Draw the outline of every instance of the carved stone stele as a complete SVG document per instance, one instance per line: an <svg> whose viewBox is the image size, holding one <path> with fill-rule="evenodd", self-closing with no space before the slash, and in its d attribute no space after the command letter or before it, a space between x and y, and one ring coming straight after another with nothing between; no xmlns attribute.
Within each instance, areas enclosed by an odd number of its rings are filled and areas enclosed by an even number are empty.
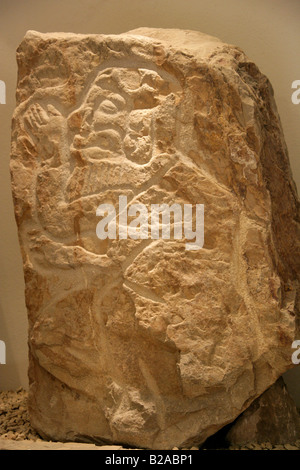
<svg viewBox="0 0 300 470"><path fill-rule="evenodd" d="M42 435L55 440L94 440L157 449L165 449L199 444L227 423L231 422L291 366L292 340L299 338L297 300L299 268L299 205L271 85L267 79L240 49L198 32L141 28L121 35L89 35L28 32L18 49L17 107L13 119L11 168L14 203L24 267L29 325L30 383L29 408L32 425ZM99 239L95 233L99 218L95 212L100 204L112 204L118 213L119 195L127 196L128 206L139 203L150 210L151 204L204 204L204 246L197 250L187 250L184 238Z"/></svg>

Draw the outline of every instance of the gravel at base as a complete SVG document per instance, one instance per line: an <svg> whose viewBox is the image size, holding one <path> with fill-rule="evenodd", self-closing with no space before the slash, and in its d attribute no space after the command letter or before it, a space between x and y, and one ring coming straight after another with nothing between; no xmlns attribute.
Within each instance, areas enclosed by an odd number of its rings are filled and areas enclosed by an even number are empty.
<svg viewBox="0 0 300 470"><path fill-rule="evenodd" d="M0 449L22 449L26 448L39 449L64 449L68 450L75 449L89 449L92 447L102 450L122 450L122 447L116 446L95 446L86 444L70 443L54 443L43 440L30 426L27 409L27 391L20 389L14 392L10 391L0 392ZM230 446L228 450L300 450L300 439L293 445L289 444L273 446L267 442L262 444L250 443L242 447L234 446ZM198 450L195 446L189 450ZM178 450L176 447L172 450ZM205 447L200 450L205 450Z"/></svg>
<svg viewBox="0 0 300 470"><path fill-rule="evenodd" d="M41 440L38 434L31 428L27 410L27 391L20 389L15 392L10 391L0 392L0 437L15 440Z"/></svg>

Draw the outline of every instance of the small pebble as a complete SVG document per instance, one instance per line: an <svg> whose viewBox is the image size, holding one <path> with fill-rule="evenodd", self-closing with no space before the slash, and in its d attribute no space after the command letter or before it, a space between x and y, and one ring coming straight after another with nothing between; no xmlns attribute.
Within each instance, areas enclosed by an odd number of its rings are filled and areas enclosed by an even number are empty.
<svg viewBox="0 0 300 470"><path fill-rule="evenodd" d="M286 450L299 450L297 446L289 444L285 444L284 447Z"/></svg>

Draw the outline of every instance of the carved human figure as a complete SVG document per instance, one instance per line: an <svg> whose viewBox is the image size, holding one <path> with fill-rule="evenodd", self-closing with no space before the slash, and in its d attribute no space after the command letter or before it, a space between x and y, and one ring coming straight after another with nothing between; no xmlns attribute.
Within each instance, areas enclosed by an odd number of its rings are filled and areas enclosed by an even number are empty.
<svg viewBox="0 0 300 470"><path fill-rule="evenodd" d="M100 71L80 105L66 117L50 103L46 106L38 103L33 104L26 113L25 121L28 132L35 144L40 164L37 180L37 209L39 220L45 232L55 237L55 241L64 241L65 237L71 238L75 230L77 237L74 244L81 245L83 232L95 232L95 217L87 223L90 213L91 200L95 210L98 202L103 202L107 196L107 191L113 190L117 199L119 192L131 186L131 196L129 202L147 187L154 176L162 172L164 167L169 168L170 156L159 148L156 133L157 126L156 117L158 109L171 94L169 83L152 70L114 68ZM58 212L65 214L65 225L57 227L52 227L53 216ZM82 216L85 207L87 218L83 223L84 228L78 227L79 211ZM55 197L47 192L47 187L56 187Z"/></svg>

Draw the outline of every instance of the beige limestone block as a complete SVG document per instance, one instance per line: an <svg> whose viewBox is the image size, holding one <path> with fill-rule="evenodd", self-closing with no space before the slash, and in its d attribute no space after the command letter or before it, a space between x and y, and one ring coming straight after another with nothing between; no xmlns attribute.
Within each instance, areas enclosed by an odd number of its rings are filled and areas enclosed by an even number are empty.
<svg viewBox="0 0 300 470"><path fill-rule="evenodd" d="M196 446L238 416L284 372L291 367L292 342L299 337L299 316L297 308L299 272L299 203L270 82L240 49L198 32L141 28L121 35L89 35L28 32L18 49L17 105L13 118L11 164L12 185L16 218L24 266L29 327L30 382L29 407L32 426L43 436L58 441L92 441L155 449ZM127 196L128 207L139 202L150 210L151 204L204 204L204 246L197 250L187 250L185 239L119 239L99 239L96 234L97 206L111 203L118 211L119 195Z"/></svg>

